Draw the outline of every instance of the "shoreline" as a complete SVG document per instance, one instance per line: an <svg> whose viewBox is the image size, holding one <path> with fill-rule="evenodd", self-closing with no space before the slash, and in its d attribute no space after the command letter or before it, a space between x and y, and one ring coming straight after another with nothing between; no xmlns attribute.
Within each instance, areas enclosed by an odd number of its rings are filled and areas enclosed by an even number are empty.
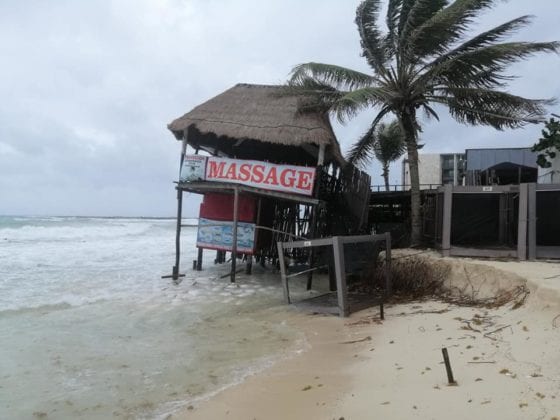
<svg viewBox="0 0 560 420"><path fill-rule="evenodd" d="M287 322L304 333L309 344L308 350L289 358L282 359L269 368L249 376L239 384L232 386L169 417L175 419L210 419L217 418L240 419L334 419L391 418L448 418L450 410L458 420L474 417L519 419L534 418L551 419L560 415L560 384L555 378L560 377L560 368L554 351L560 344L560 330L551 323L560 312L560 264L541 262L512 262L440 258L445 260L492 267L492 275L507 273L523 277L531 293L522 307L515 309L508 305L495 309L456 306L436 301L426 301L386 306L385 321L380 321L377 308L367 309L344 319L331 316L309 315L296 311L288 311ZM452 367L458 386L447 386L447 378L441 355L441 347L448 348Z"/></svg>

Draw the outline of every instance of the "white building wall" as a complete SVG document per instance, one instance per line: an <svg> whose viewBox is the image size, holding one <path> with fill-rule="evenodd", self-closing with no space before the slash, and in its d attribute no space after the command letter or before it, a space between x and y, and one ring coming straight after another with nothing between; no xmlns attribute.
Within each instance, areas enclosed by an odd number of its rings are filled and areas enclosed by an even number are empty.
<svg viewBox="0 0 560 420"><path fill-rule="evenodd" d="M549 168L544 168L538 167L538 183L543 184L560 183L560 152L557 152L556 157L552 161L552 166Z"/></svg>
<svg viewBox="0 0 560 420"><path fill-rule="evenodd" d="M437 185L442 183L441 173L442 175L441 164L441 154L419 154L419 168L420 184L428 184ZM410 174L408 161L405 157L402 162L402 185L406 185L405 189L410 189ZM430 187L428 186L421 185L421 189L428 188Z"/></svg>

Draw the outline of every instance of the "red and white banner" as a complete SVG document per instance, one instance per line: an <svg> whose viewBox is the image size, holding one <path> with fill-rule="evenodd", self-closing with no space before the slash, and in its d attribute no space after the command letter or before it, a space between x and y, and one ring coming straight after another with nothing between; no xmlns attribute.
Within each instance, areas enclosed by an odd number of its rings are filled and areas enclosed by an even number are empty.
<svg viewBox="0 0 560 420"><path fill-rule="evenodd" d="M235 183L263 189L300 194L308 196L312 196L315 182L316 168L290 165L282 165L259 161L234 159L215 157L204 157L197 155L185 156L180 178L181 182L201 181Z"/></svg>

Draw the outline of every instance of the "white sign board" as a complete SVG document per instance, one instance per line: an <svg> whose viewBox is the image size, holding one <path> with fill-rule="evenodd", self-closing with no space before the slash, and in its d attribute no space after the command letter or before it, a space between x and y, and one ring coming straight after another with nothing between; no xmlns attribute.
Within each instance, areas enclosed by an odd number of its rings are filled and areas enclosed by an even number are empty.
<svg viewBox="0 0 560 420"><path fill-rule="evenodd" d="M312 195L315 181L316 171L315 167L306 167L290 165L282 165L259 161L230 159L225 158L209 157L206 166L206 181L212 181L232 183L237 183L263 189L270 190L294 193L310 196Z"/></svg>
<svg viewBox="0 0 560 420"><path fill-rule="evenodd" d="M206 179L205 178L206 163L207 157L198 155L185 155L182 166L180 172L180 182L191 182L198 181Z"/></svg>

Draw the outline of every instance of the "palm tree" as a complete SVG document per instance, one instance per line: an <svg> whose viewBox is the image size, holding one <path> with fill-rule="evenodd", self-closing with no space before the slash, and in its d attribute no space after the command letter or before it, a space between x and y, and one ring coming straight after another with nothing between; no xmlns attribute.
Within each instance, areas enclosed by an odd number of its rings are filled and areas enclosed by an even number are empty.
<svg viewBox="0 0 560 420"><path fill-rule="evenodd" d="M376 126L384 116L390 113L395 115L405 136L411 179L411 245L419 244L421 235L420 195L418 165L418 139L421 128L417 114L423 111L427 117L439 119L433 105L444 105L458 122L475 125L488 125L497 129L514 128L541 121L551 100L528 99L508 93L504 89L511 77L503 73L509 65L539 52L559 52L560 42L503 42L506 37L530 22L530 16L522 16L466 40L466 34L477 15L500 0L388 0L386 32L382 32L378 19L382 0L364 0L357 9L355 22L359 31L362 53L372 71L368 74L338 66L311 62L295 66L286 91L292 94L303 94L313 99L304 103L301 110L328 110L343 122L365 109L374 108L378 111L368 131L356 143L355 148L365 147Z"/></svg>
<svg viewBox="0 0 560 420"><path fill-rule="evenodd" d="M404 153L406 148L404 135L397 121L393 121L389 124L381 123L377 126L372 136L368 137L369 141L362 144L355 145L350 151L348 155L348 160L353 163L361 164L365 163L371 159L372 155L381 163L383 171L382 174L384 180L386 191L389 191L389 167L390 163L400 158Z"/></svg>

